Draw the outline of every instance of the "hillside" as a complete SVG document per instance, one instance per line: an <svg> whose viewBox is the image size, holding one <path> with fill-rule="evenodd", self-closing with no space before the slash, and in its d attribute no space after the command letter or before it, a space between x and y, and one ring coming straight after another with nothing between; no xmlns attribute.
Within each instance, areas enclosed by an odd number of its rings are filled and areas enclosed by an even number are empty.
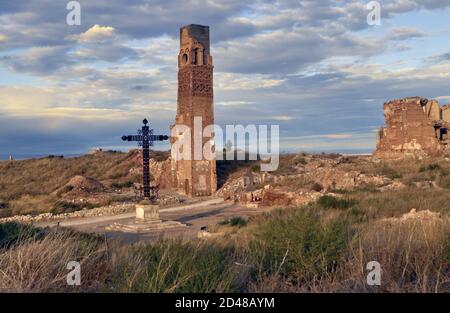
<svg viewBox="0 0 450 313"><path fill-rule="evenodd" d="M414 159L392 160L381 160L370 157L349 157L333 154L292 154L281 156L278 171L261 174L259 161L217 161L217 168L219 187L218 195L255 207L262 206L300 206L316 200L323 195L329 195L357 201L359 208L391 216L408 212L411 208L428 209L444 213L450 212L450 162L448 158L429 158L419 161ZM62 213L134 200L133 183L141 181L140 153L135 150L128 153L114 152L99 152L74 158L51 157L19 161L0 161L0 216L4 217L19 214ZM153 151L151 157L158 161L165 161L169 153Z"/></svg>
<svg viewBox="0 0 450 313"><path fill-rule="evenodd" d="M45 158L16 161L0 161L0 216L7 216L19 214L34 214L46 212L57 212L73 211L85 207L93 207L107 204L114 201L123 201L133 196L128 192L122 192L122 188L131 187L133 183L141 181L139 158L139 152L135 150L128 153L110 151L100 152L73 158L67 158L51 156ZM106 189L93 192L86 190L85 196L89 196L89 201L73 201L83 199L83 194L74 194L73 186L67 185L71 179L77 176L81 176L103 185ZM168 158L168 153L153 151L151 156L159 161Z"/></svg>
<svg viewBox="0 0 450 313"><path fill-rule="evenodd" d="M279 169L272 173L261 173L259 161L218 161L220 184L219 195L256 213L248 217L237 214L216 223L209 224L200 232L208 236L189 239L185 236L145 241L130 245L102 235L80 233L64 228L38 228L16 223L0 223L0 285L0 291L59 292L109 291L114 292L450 292L450 160L445 158L409 159L385 161L368 156L355 157L321 154L293 154L281 156ZM132 198L128 185L141 176L133 169L139 168L139 154L133 151L129 153L106 152L72 159L51 158L14 162L1 162L1 194L4 204L3 213L46 212L86 192L92 199L101 198L94 206L110 201L124 202ZM72 288L65 284L65 264L74 258L83 262L83 286ZM366 263L376 260L382 267L382 286L366 285ZM75 206L62 209L76 210Z"/></svg>

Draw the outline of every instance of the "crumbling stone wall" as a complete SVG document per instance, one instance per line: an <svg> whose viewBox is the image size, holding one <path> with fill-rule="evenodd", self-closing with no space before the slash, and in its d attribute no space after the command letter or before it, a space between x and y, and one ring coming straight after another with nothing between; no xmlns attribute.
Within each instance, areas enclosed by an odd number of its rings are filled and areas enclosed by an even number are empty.
<svg viewBox="0 0 450 313"><path fill-rule="evenodd" d="M444 105L446 106L442 106L442 120L448 123L450 123L450 105Z"/></svg>
<svg viewBox="0 0 450 313"><path fill-rule="evenodd" d="M393 158L411 155L412 156L438 155L448 150L448 135L445 135L441 141L440 134L440 128L444 129L449 128L447 124L442 118L442 111L437 101L433 100L429 101L418 97L412 97L391 101L384 104L384 114L386 123L386 127L380 128L377 132L377 146L374 156L385 158Z"/></svg>

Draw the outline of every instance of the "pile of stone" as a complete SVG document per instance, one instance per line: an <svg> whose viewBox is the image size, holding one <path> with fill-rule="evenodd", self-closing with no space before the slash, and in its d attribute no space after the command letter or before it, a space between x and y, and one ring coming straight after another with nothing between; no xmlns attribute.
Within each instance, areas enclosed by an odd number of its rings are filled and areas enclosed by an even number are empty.
<svg viewBox="0 0 450 313"><path fill-rule="evenodd" d="M65 194L88 194L105 191L105 186L101 183L93 178L77 175L72 178L62 189L69 191Z"/></svg>

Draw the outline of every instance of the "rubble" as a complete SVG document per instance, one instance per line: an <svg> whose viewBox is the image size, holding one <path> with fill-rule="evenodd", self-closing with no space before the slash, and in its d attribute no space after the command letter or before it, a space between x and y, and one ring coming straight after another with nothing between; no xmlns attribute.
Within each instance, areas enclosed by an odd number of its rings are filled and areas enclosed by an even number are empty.
<svg viewBox="0 0 450 313"><path fill-rule="evenodd" d="M227 181L217 193L220 196L238 202L244 203L250 208L257 208L260 206L290 206L294 205L298 206L307 204L315 201L321 196L338 189L345 190L351 190L358 187L367 186L381 187L390 185L393 189L402 187L399 182L394 183L391 179L383 176L365 174L358 171L347 171L334 167L338 164L341 164L341 159L329 160L331 159L322 159L316 162L311 162L301 167L297 167L297 171L290 174L282 174L260 173L248 172L239 177ZM290 186L290 182L295 182L298 181L304 181L309 182L304 187Z"/></svg>

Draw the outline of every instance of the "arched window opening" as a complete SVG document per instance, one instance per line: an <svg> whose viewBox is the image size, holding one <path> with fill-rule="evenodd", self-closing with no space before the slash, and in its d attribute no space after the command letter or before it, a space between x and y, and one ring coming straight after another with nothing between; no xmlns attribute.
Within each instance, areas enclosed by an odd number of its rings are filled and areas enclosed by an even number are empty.
<svg viewBox="0 0 450 313"><path fill-rule="evenodd" d="M195 49L194 50L194 62L193 62L196 66L198 63L198 48L197 48Z"/></svg>
<svg viewBox="0 0 450 313"><path fill-rule="evenodd" d="M187 53L184 53L182 56L182 63L183 65L187 64L189 58Z"/></svg>

